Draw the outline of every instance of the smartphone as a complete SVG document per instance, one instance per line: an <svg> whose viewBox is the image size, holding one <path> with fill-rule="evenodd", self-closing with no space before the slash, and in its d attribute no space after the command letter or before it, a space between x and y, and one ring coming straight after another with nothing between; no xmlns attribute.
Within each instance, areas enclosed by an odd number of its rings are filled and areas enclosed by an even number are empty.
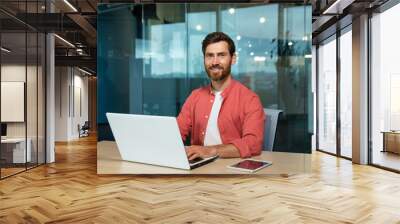
<svg viewBox="0 0 400 224"><path fill-rule="evenodd" d="M244 160L239 162L235 164L228 166L228 168L231 168L243 171L250 172L255 172L259 170L269 166L273 164L271 163L273 162L265 161L250 159L246 159Z"/></svg>

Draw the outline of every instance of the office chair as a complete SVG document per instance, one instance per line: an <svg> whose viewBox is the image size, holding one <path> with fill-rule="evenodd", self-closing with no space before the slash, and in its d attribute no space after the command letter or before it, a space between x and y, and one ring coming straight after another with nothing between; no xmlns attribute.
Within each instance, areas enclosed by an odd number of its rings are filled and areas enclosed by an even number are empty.
<svg viewBox="0 0 400 224"><path fill-rule="evenodd" d="M266 151L273 151L274 142L275 138L278 120L279 116L282 112L282 110L280 110L264 108L265 118L265 122L264 141L263 150Z"/></svg>
<svg viewBox="0 0 400 224"><path fill-rule="evenodd" d="M87 137L89 134L90 125L89 127L89 121L85 121L84 125L81 126L81 128L79 124L78 126L79 134L79 138L82 137Z"/></svg>

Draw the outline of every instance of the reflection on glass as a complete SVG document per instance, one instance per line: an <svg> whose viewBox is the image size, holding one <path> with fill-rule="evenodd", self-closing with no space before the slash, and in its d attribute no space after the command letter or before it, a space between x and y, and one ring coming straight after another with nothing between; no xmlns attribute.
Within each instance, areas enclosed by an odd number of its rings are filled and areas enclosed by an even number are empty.
<svg viewBox="0 0 400 224"><path fill-rule="evenodd" d="M236 9L234 14L230 14L229 9L222 10L222 16L223 20L222 27L222 31L228 34L234 39L238 56L237 65L233 67L232 74L239 80L257 93L260 97L263 103L264 107L278 109L278 84L277 80L278 74L277 68L281 66L278 62L278 44L279 40L278 33L278 21L279 9L278 4L265 5L249 7L241 7ZM265 18L264 22L260 23L259 18ZM240 18L249 18L249 20L244 20Z"/></svg>
<svg viewBox="0 0 400 224"><path fill-rule="evenodd" d="M335 39L319 47L319 53L318 62L319 68L318 75L318 93L319 101L318 106L319 116L319 135L318 144L319 149L332 153L336 153L336 41Z"/></svg>
<svg viewBox="0 0 400 224"><path fill-rule="evenodd" d="M27 32L27 54L27 66L26 85L27 97L26 101L27 123L27 136L26 141L28 145L27 150L31 152L27 154L31 157L27 160L27 168L33 167L37 165L38 148L37 139L37 108L38 104L37 99L37 84L38 68L37 64L38 60L38 51L37 47L38 43L38 36L36 32Z"/></svg>
<svg viewBox="0 0 400 224"><path fill-rule="evenodd" d="M2 178L25 170L25 162L30 161L31 151L26 150L26 124L24 114L25 107L26 73L26 33L2 33L1 38L1 45L9 50L9 52L1 51L1 103L1 122L4 127L5 126L6 133L2 134L1 146L1 164L2 168L1 172Z"/></svg>
<svg viewBox="0 0 400 224"><path fill-rule="evenodd" d="M98 26L98 62L97 69L104 75L98 79L98 90L97 99L99 111L97 119L98 123L98 139L111 139L113 138L106 119L105 112L131 113L142 113L141 101L142 97L142 91L139 84L143 75L143 68L142 63L144 59L141 55L143 42L139 42L137 36L142 35L142 30L140 26L141 22L142 7L128 4L120 5L111 5L102 4L98 6L99 12L98 19L98 23L103 25Z"/></svg>
<svg viewBox="0 0 400 224"><path fill-rule="evenodd" d="M187 20L188 28L187 32L188 38L188 65L189 89L192 90L208 84L208 78L204 68L204 65L202 49L202 42L206 35L216 30L217 23L216 19L217 15L218 5L216 4L211 4L205 11L204 4L189 4L188 7ZM183 103L186 97L186 93L183 97ZM232 69L234 70L236 66L233 66Z"/></svg>
<svg viewBox="0 0 400 224"><path fill-rule="evenodd" d="M1 178L11 175L45 162L45 68L44 70L46 56L45 49L45 35L38 30L28 26L0 12L1 22L8 21L1 26L1 39L0 43L2 48L1 53L0 63L1 67L1 114L2 138L0 148L0 156ZM46 0L23 2L9 1L1 1L0 6L4 6L13 11L21 18L26 13L44 13ZM38 17L32 17L34 20Z"/></svg>
<svg viewBox="0 0 400 224"><path fill-rule="evenodd" d="M187 42L185 16L185 4L158 4L155 10L147 5L143 7L144 26L143 51L143 114L175 116L184 102L185 91L185 80L187 69ZM156 18L153 17L156 13Z"/></svg>
<svg viewBox="0 0 400 224"><path fill-rule="evenodd" d="M46 57L45 46L45 35L39 32L38 49L38 73L37 82L38 98L37 96L38 103L37 107L39 108L37 112L38 116L38 120L37 149L37 160L38 164L45 164L45 152L46 154L45 147L45 85L45 68L44 70Z"/></svg>
<svg viewBox="0 0 400 224"><path fill-rule="evenodd" d="M384 12L373 16L371 20L372 38L372 53L371 95L371 119L372 123L371 127L372 141L372 163L400 171L400 112L399 108L400 82L400 64L398 60L398 54L400 50L400 45L398 44L399 32L392 27L397 27L400 16L400 5L397 5Z"/></svg>
<svg viewBox="0 0 400 224"><path fill-rule="evenodd" d="M352 34L351 30L342 35L340 38L340 96L340 119L341 135L340 139L341 147L341 155L350 158L352 157Z"/></svg>

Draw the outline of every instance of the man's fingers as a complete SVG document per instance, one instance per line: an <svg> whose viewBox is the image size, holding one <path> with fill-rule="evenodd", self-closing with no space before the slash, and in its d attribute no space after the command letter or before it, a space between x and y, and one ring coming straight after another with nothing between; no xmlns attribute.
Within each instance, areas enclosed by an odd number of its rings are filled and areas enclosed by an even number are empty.
<svg viewBox="0 0 400 224"><path fill-rule="evenodd" d="M190 158L191 156L195 154L195 152L189 152L188 154L187 152L187 157Z"/></svg>
<svg viewBox="0 0 400 224"><path fill-rule="evenodd" d="M187 155L189 155L195 152L195 150L191 147L190 146L185 148L187 150L185 150Z"/></svg>
<svg viewBox="0 0 400 224"><path fill-rule="evenodd" d="M192 160L198 157L199 157L199 155L195 153L193 154L189 157L187 158L190 160Z"/></svg>
<svg viewBox="0 0 400 224"><path fill-rule="evenodd" d="M194 150L189 150L191 149L187 150L186 151L187 157L189 158L195 154L196 154L196 151Z"/></svg>
<svg viewBox="0 0 400 224"><path fill-rule="evenodd" d="M191 146L186 148L186 153L189 160L196 159L194 158L203 157L201 156L202 154L202 149L201 147Z"/></svg>

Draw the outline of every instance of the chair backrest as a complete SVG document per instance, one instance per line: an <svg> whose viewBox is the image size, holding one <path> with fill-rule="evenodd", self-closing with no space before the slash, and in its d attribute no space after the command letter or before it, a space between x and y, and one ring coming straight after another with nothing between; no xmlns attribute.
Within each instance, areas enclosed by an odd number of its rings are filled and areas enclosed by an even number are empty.
<svg viewBox="0 0 400 224"><path fill-rule="evenodd" d="M82 129L89 129L90 128L89 121L85 121L84 126L83 124Z"/></svg>
<svg viewBox="0 0 400 224"><path fill-rule="evenodd" d="M264 141L263 150L266 151L273 151L274 142L275 138L277 125L278 121L279 115L282 111L283 110L270 109L264 108L265 118L265 122Z"/></svg>

